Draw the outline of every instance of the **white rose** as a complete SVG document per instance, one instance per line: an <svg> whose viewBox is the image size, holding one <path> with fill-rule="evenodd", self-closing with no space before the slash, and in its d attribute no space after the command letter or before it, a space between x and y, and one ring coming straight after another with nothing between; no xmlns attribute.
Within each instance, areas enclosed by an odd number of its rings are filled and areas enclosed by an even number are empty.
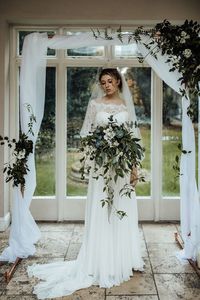
<svg viewBox="0 0 200 300"><path fill-rule="evenodd" d="M181 44L184 44L186 42L185 38L181 38L180 41Z"/></svg>
<svg viewBox="0 0 200 300"><path fill-rule="evenodd" d="M187 33L185 31L181 31L181 37L183 37L187 36Z"/></svg>
<svg viewBox="0 0 200 300"><path fill-rule="evenodd" d="M119 144L116 140L113 144L113 146L116 146L116 148Z"/></svg>
<svg viewBox="0 0 200 300"><path fill-rule="evenodd" d="M108 130L104 130L105 136L104 134L104 139L107 140L108 140L112 139L115 135L115 134L112 130L106 129Z"/></svg>
<svg viewBox="0 0 200 300"><path fill-rule="evenodd" d="M186 49L183 51L183 55L187 58L188 58L192 55L192 51L190 49Z"/></svg>
<svg viewBox="0 0 200 300"><path fill-rule="evenodd" d="M189 39L190 37L191 36L184 31L181 32L181 37L185 39Z"/></svg>

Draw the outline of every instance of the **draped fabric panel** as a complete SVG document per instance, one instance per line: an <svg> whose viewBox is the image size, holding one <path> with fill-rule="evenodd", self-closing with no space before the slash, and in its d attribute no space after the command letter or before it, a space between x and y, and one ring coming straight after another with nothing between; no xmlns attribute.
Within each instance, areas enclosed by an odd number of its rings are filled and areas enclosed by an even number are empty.
<svg viewBox="0 0 200 300"><path fill-rule="evenodd" d="M33 141L34 149L43 116L45 95L46 60L44 58L47 51L47 34L34 34L27 35L24 42L22 61L20 73L20 119L21 131L27 133L30 114L27 109L26 104L30 104L33 110L33 113L36 117L36 122L33 127L34 136L28 133L29 139ZM12 218L11 229L9 239L9 246L5 248L0 257L0 261L6 261L13 262L18 257L25 258L35 253L35 248L34 244L38 241L41 235L40 231L31 214L29 209L36 186L36 177L34 152L30 154L28 160L28 167L30 171L26 177L26 185L23 198L19 187L14 187L13 196Z"/></svg>
<svg viewBox="0 0 200 300"><path fill-rule="evenodd" d="M117 45L122 45L122 43L115 34L112 40L95 39L92 33L84 33L77 36L55 36L51 39L48 38L46 33L32 33L25 38L22 55L22 63L20 77L20 108L21 130L26 133L28 130L29 114L24 104L28 102L32 106L34 115L36 116L37 122L33 127L34 136L28 136L35 144L43 116L44 109L45 91L46 57L47 48L58 49L66 49L90 46ZM184 173L180 180L181 198L181 227L185 245L184 253L182 253L182 257L195 258L197 247L200 241L200 223L197 217L200 215L200 209L198 193L195 178L195 149L194 130L191 121L187 115L187 107L190 101L183 98L183 132L183 149L193 150L190 155L182 155L181 164L181 173ZM18 257L27 257L34 254L35 250L35 244L40 237L40 232L30 212L29 208L36 186L35 162L34 153L29 156L28 163L30 170L26 177L26 185L24 197L23 199L19 188L14 188L13 200L12 221L9 241L9 245L0 256L0 260L12 262ZM138 43L138 49L141 53L147 62L158 75L164 81L179 94L180 84L177 80L181 75L177 72L169 72L170 65L166 63L167 55L165 57L158 53L158 60L151 55L147 55L148 51L142 43ZM128 36L123 36L123 45L128 44ZM142 42L146 41L146 37L142 37Z"/></svg>
<svg viewBox="0 0 200 300"><path fill-rule="evenodd" d="M180 172L180 197L181 201L180 206L181 233L185 246L183 251L181 251L176 255L181 259L191 258L195 260L198 248L200 247L200 204L195 175L196 166L195 163L195 138L193 125L191 119L187 114L187 110L190 104L189 95L187 100L185 96L182 99L182 149L192 152L190 153L181 155ZM167 59L167 55L161 55L161 53L157 53L157 60L152 55L148 55L149 51L143 44L148 42L148 38L143 36L140 44L138 45L138 49L142 54L146 61L163 81L178 93L180 94L180 89L183 88L178 80L182 75L176 70L170 73L169 71L172 66L170 63L166 63ZM150 47L153 49L155 45L154 44Z"/></svg>

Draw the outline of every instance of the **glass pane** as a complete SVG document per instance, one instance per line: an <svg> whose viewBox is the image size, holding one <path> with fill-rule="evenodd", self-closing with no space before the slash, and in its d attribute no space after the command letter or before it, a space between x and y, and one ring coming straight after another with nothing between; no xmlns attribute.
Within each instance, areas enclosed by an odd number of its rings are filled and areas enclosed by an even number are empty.
<svg viewBox="0 0 200 300"><path fill-rule="evenodd" d="M40 131L38 137L36 145L36 165L37 185L36 190L34 196L49 196L55 195L55 101L56 89L55 85L56 77L56 67L48 67L46 75L46 87L45 104L44 115Z"/></svg>
<svg viewBox="0 0 200 300"><path fill-rule="evenodd" d="M150 196L150 189L151 167L151 155L150 151L151 147L151 68L140 68L134 67L136 68L122 68L121 70L124 75L126 79L132 95L135 107L136 114L139 125L142 138L142 142L145 149L145 157L142 163L142 168L139 172L140 175L144 176L146 182L142 183L138 183L136 187L136 194L140 196Z"/></svg>
<svg viewBox="0 0 200 300"><path fill-rule="evenodd" d="M65 50L66 56L78 57L76 56L81 57L89 56L96 57L96 56L99 57L104 56L104 47L102 46L99 46L95 47L84 47L72 49ZM81 33L82 32L67 32L67 35L77 35Z"/></svg>
<svg viewBox="0 0 200 300"><path fill-rule="evenodd" d="M129 45L115 46L115 56L120 57L136 57L141 56L141 52L140 54L137 49L137 45L135 44L131 44Z"/></svg>
<svg viewBox="0 0 200 300"><path fill-rule="evenodd" d="M78 152L80 136L79 135L85 115L93 84L96 79L96 76L99 69L95 67L68 67L67 70L67 195L71 196L75 196L86 195L87 191L87 182L83 182L80 178L80 174L79 170L80 166L79 160L81 155Z"/></svg>
<svg viewBox="0 0 200 300"><path fill-rule="evenodd" d="M173 169L173 166L180 165L175 163L175 157L179 156L180 159L181 152L178 148L178 144L182 144L182 118L181 97L167 85L164 82L163 89L163 138L162 136L163 144L163 196L179 196L180 190L179 183L179 179L178 172ZM197 97L193 99L194 107L194 115L193 120L195 133L196 151L196 166L198 166L198 99ZM196 179L198 180L198 168L196 167Z"/></svg>
<svg viewBox="0 0 200 300"><path fill-rule="evenodd" d="M18 34L18 51L17 55L22 55L22 50L24 39L26 36L27 35L31 33L36 32L36 31L19 31ZM48 48L47 52L47 56L54 56L56 55L56 51L54 49L50 49ZM47 33L51 35L56 33L52 31L47 31ZM46 31L38 31L39 32L41 33L44 32Z"/></svg>
<svg viewBox="0 0 200 300"><path fill-rule="evenodd" d="M182 129L181 114L181 97L167 85L164 82L163 87L163 132L162 136L163 152L163 196L179 196L179 178L175 176L178 174L173 170L173 166L175 163L175 159L176 155L180 156L180 151L178 148L178 144L181 144L181 133Z"/></svg>

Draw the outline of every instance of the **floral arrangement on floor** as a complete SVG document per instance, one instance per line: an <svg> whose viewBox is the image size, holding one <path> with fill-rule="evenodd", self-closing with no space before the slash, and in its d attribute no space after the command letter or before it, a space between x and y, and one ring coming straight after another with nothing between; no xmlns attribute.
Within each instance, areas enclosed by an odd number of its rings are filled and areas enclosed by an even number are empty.
<svg viewBox="0 0 200 300"><path fill-rule="evenodd" d="M108 124L103 126L98 126L87 136L81 139L81 145L80 150L84 156L80 159L82 166L80 170L83 180L86 173L90 173L91 168L94 168L95 180L102 176L104 180L103 192L105 192L106 198L101 200L103 208L107 203L108 211L108 215L109 217L113 206L113 208L121 220L127 213L117 209L113 204L114 192L113 183L116 183L119 177L123 178L128 174L130 174L133 167L141 166L141 160L145 149L139 144L140 139L134 137L132 128L137 125L130 122L119 125L110 115ZM126 183L120 191L120 196L126 195L131 197L131 192L135 190L132 185ZM138 181L144 181L144 177L139 177Z"/></svg>
<svg viewBox="0 0 200 300"><path fill-rule="evenodd" d="M182 95L200 95L200 88L198 84L200 80L200 56L199 52L200 46L200 25L196 21L190 20L191 21L186 20L182 25L172 25L167 19L162 22L155 25L155 27L147 30L140 26L135 31L128 34L128 41L130 42L135 41L137 44L141 39L141 35L149 37L149 41L143 44L149 51L148 55L151 55L157 58L156 54L160 51L162 55L168 54L167 62L171 63L171 67L170 72L177 70L181 73L181 77L179 79L183 85L181 92ZM109 40L113 39L112 33L108 32L107 28L103 33L98 30L92 30L95 39L102 38ZM121 27L116 31L120 41L123 43L123 34L122 29ZM187 114L192 115L195 106L192 102ZM138 57L139 62L143 62L145 58Z"/></svg>
<svg viewBox="0 0 200 300"><path fill-rule="evenodd" d="M29 169L27 163L29 154L34 152L33 151L33 144L32 140L30 140L28 136L29 134L34 135L33 130L32 131L34 122L36 122L36 119L33 113L32 108L30 104L25 104L27 109L30 114L29 120L30 120L28 124L29 129L27 133L20 132L19 138L18 142L16 139L11 139L7 136L4 137L0 135L0 145L4 145L7 144L7 146L11 149L12 149L11 153L11 157L9 161L10 162L5 163L5 167L4 167L3 171L6 175L6 182L14 181L13 182L13 186L17 186L16 187L20 185L20 189L23 197L24 196L25 182L25 175L28 173Z"/></svg>

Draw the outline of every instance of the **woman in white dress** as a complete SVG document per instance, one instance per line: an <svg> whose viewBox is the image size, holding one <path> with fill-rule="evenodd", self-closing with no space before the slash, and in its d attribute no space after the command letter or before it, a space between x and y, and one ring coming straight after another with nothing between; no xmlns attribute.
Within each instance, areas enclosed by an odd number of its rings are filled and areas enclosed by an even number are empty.
<svg viewBox="0 0 200 300"><path fill-rule="evenodd" d="M77 259L73 261L59 262L47 264L29 266L28 271L29 277L33 275L44 280L34 287L34 293L36 293L39 299L44 299L68 295L79 289L88 287L92 285L98 285L107 289L130 279L133 274L133 270L138 270L142 271L144 264L141 255L138 225L138 218L137 205L135 193L132 193L131 199L127 196L120 196L119 192L123 185L130 182L130 175L125 176L125 178L118 178L114 188L114 195L113 204L119 210L124 210L128 215L121 220L115 213L111 213L109 220L106 207L102 208L101 199L105 198L105 192L103 192L104 182L103 176L97 179L93 178L95 172L91 169L89 180L85 216L85 225L83 242L79 253ZM100 86L98 95L96 99L90 100L81 132L81 136L86 136L95 126L109 123L108 118L113 115L115 121L121 124L128 121L136 121L134 107L128 87L124 78L123 79L118 71L118 69L103 69L99 77ZM139 138L139 132L137 127L134 132Z"/></svg>

